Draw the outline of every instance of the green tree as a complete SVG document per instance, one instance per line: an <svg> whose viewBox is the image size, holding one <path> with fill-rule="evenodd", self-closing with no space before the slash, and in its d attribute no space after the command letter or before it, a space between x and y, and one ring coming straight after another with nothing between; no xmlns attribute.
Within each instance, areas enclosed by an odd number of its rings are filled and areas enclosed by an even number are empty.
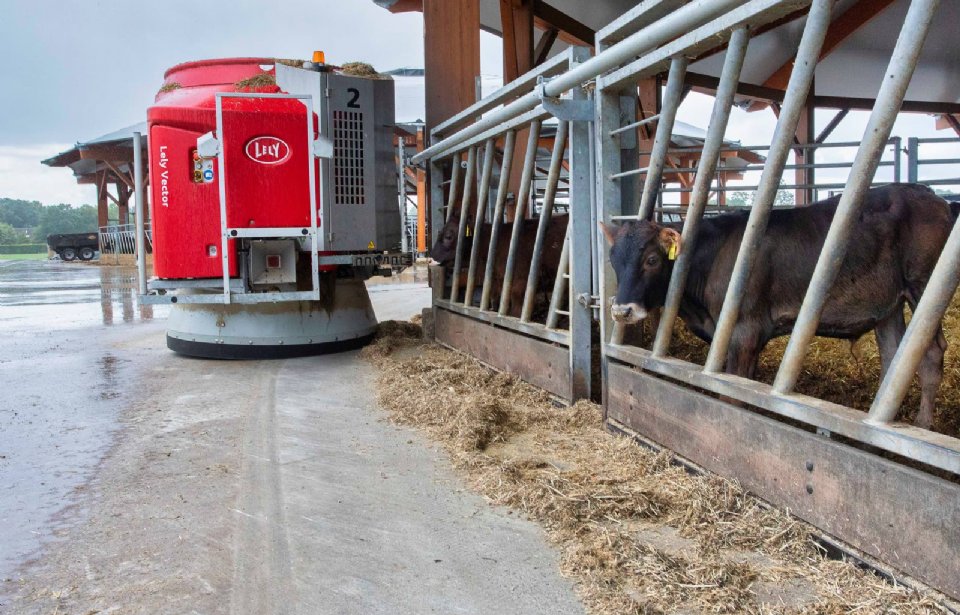
<svg viewBox="0 0 960 615"><path fill-rule="evenodd" d="M43 206L40 220L35 237L41 241L51 234L81 233L96 232L98 228L97 209L87 204L76 208L66 204Z"/></svg>
<svg viewBox="0 0 960 615"><path fill-rule="evenodd" d="M0 245L7 245L24 243L25 239L22 233L18 232L13 226L5 222L0 222Z"/></svg>
<svg viewBox="0 0 960 615"><path fill-rule="evenodd" d="M0 198L0 222L8 224L14 228L31 228L36 226L40 223L42 207L41 203L34 201L29 201L17 199L4 198Z"/></svg>

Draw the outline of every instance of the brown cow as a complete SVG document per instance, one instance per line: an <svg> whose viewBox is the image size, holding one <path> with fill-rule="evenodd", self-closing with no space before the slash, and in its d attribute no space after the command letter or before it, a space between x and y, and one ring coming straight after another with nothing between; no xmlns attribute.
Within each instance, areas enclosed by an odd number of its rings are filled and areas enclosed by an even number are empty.
<svg viewBox="0 0 960 615"><path fill-rule="evenodd" d="M854 340L874 328L885 374L905 331L904 302L914 309L927 283L953 224L950 206L924 185L893 184L869 190L846 256L823 311L817 331L820 336ZM759 355L769 340L791 332L840 198L835 197L806 207L773 211L758 251L726 358L726 372L753 378ZM644 221L602 228L611 246L610 260L619 282L612 310L614 320L631 324L645 317L648 311L663 305L673 266L668 251L679 249L679 225L662 226ZM703 219L690 259L690 269L680 306L680 316L697 336L709 343L712 339L747 221L744 213L730 213ZM920 365L921 403L915 424L926 428L932 423L935 400L942 377L946 341L940 327Z"/></svg>
<svg viewBox="0 0 960 615"><path fill-rule="evenodd" d="M548 226L543 248L538 289L534 311L542 311L549 303L557 271L569 216L565 214L554 214ZM509 315L520 317L539 219L526 219L522 222L510 294ZM479 242L475 278L475 295L471 305L478 306L487 259L492 228L492 224L483 224L476 230L467 221L472 232L462 248L459 287L462 292L465 287L472 243L479 235ZM438 239L431 250L431 258L439 264L452 268L455 258L460 217L458 212L454 212L439 233ZM497 310L508 254L513 222L500 224L494 264L491 295L491 308Z"/></svg>

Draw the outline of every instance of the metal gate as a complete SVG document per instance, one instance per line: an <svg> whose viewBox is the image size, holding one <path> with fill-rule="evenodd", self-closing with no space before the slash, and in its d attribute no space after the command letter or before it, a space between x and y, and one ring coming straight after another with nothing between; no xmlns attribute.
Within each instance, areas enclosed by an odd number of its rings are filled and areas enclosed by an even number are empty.
<svg viewBox="0 0 960 615"><path fill-rule="evenodd" d="M540 67L435 129L433 145L412 162L430 162L433 220L444 220L443 203L452 212L461 182L470 187L480 177L476 201L463 189L460 209L473 205L481 219L489 192L491 163L502 140L505 159L510 160L519 129L530 126L530 149L545 118L552 116L570 124L571 216L565 260L571 270L570 330L529 323L526 301L519 319L488 302L486 276L478 306L472 296L481 274L475 270L477 240L469 255L458 253L446 287L441 269L434 272L437 339L571 400L586 393L590 316L595 307L600 326L601 372L605 417L609 428L662 445L716 473L740 480L746 488L860 550L960 599L960 440L893 421L922 358L960 281L960 227L955 227L867 413L795 392L796 383L827 299L848 248L854 228L914 70L939 0L912 0L778 372L772 386L722 372L757 253L769 219L835 4L833 0L661 0L642 2L596 34L596 55L588 59L580 49ZM694 243L707 203L751 35L785 17L808 8L804 32L704 367L668 356ZM597 222L651 218L658 198L670 138L690 61L718 49L726 53L715 102L682 229L682 249L674 265L664 308L651 350L625 343L623 329L613 323L610 307L617 284ZM669 73L658 115L636 121L637 81ZM656 122L656 134L647 165L640 167L636 128ZM533 164L525 161L516 221L528 203ZM496 194L492 221L503 216L505 171ZM512 225L510 257L516 255L518 225ZM461 215L458 236L462 246L469 225ZM569 358L570 373L555 371L560 358ZM562 289L555 290L550 314L557 314ZM466 266L465 291L461 297L460 270ZM593 135L593 149L583 145L584 135ZM508 260L507 277L516 263Z"/></svg>
<svg viewBox="0 0 960 615"><path fill-rule="evenodd" d="M603 221L651 218L689 59L725 42L725 57L708 133L682 230L682 249L674 265L663 311L651 350L624 343L623 328L612 321L610 307L617 280L603 258L600 289L605 411L609 427L654 441L722 475L739 479L747 488L861 550L956 597L960 594L960 440L892 422L960 279L960 230L953 231L868 413L793 392L808 349L848 247L866 194L874 177L938 1L913 0L902 29L774 383L769 385L723 373L750 278L831 18L833 0L718 2L644 3L597 34L598 58L611 53L623 59L596 77L598 154L598 207ZM809 12L775 131L704 367L669 357L668 353L696 239L752 31L808 4ZM637 157L624 155L620 111L624 87L669 68L669 74L648 167L637 168ZM642 191L635 197L624 179L643 175Z"/></svg>
<svg viewBox="0 0 960 615"><path fill-rule="evenodd" d="M547 97L542 86L590 56L585 48L572 48L431 130L431 146L411 159L412 164L429 163L432 221L458 220L452 268L432 267L436 340L469 353L491 365L515 374L568 401L591 396L591 241L596 240L591 228L591 105L580 85ZM549 168L545 177L537 178L537 153L547 132L552 132ZM512 209L508 204L512 171L519 165L521 174ZM496 108L518 97L534 102L524 109ZM563 207L557 196L565 191L569 217L553 216L554 210ZM562 248L548 244L560 225L565 226ZM434 222L432 235L435 242L444 224Z"/></svg>

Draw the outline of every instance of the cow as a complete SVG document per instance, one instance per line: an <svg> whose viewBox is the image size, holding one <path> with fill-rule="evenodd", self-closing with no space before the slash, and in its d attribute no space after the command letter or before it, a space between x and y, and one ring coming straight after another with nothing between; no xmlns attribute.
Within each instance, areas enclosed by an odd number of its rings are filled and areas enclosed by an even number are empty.
<svg viewBox="0 0 960 615"><path fill-rule="evenodd" d="M889 366L905 331L904 302L915 309L956 218L947 203L926 186L914 184L892 184L868 190L845 258L826 302L815 334L854 341L873 328L881 357L881 378ZM761 352L769 340L791 332L839 201L837 196L805 207L773 211L758 250L726 357L725 372L752 378ZM680 242L679 225L639 221L616 226L600 225L610 247L610 260L619 284L611 309L614 320L626 324L636 323L664 303L676 253L685 249ZM678 312L692 332L709 344L712 339L747 221L746 213L727 213L703 219L689 258L689 272ZM921 402L915 425L930 428L935 401L943 373L943 358L947 345L940 325L920 364Z"/></svg>
<svg viewBox="0 0 960 615"><path fill-rule="evenodd" d="M548 304L558 268L569 216L565 214L553 214L547 229L542 252L539 282L534 312L542 311ZM523 219L521 227L512 282L510 288L509 316L520 317L539 219ZM472 241L479 240L475 275L475 285L477 294L482 287L493 224L485 223L474 229L470 218L468 225L472 232L462 248L459 286L461 290L465 289ZM454 211L441 230L430 254L435 264L453 267L458 242L460 215L459 211ZM491 287L492 307L497 308L503 281L512 230L513 222L500 223ZM479 305L478 294L471 304Z"/></svg>

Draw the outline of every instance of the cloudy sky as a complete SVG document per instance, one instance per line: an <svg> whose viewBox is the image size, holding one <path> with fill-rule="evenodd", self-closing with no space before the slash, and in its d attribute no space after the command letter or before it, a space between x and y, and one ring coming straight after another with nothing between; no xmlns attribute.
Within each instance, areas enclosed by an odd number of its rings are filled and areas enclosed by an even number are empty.
<svg viewBox="0 0 960 615"><path fill-rule="evenodd" d="M0 53L4 59L3 78L0 88L0 196L77 204L95 201L94 188L76 185L68 170L43 167L38 161L70 147L73 142L86 140L142 120L167 68L187 60L236 56L308 57L314 49L325 49L329 62L367 61L380 70L423 65L422 19L419 13L393 15L368 0L284 0L270 4L257 0L231 0L140 2L110 0L4 0L0 25ZM767 140L773 129L772 113L749 113L735 112L727 135L752 144ZM501 73L497 37L481 34L481 71L488 76ZM679 117L702 128L709 114L711 98L691 94ZM932 134L932 119L915 115L899 122L894 134ZM852 114L836 137L856 140L861 136L867 114ZM823 125L830 117L826 112L817 121Z"/></svg>

